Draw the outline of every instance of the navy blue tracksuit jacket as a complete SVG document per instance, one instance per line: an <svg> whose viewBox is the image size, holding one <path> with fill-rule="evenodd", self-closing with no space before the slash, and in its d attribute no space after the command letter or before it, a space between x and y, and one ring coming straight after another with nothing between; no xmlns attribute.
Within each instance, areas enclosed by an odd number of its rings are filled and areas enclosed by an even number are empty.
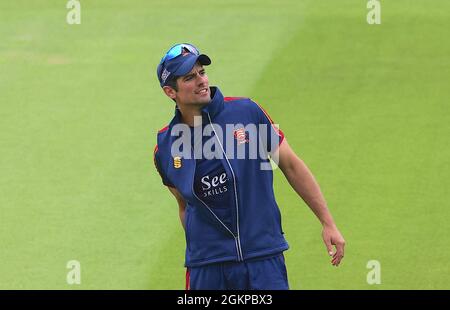
<svg viewBox="0 0 450 310"><path fill-rule="evenodd" d="M211 87L211 102L202 109L202 125L214 124L225 134L222 138L218 130L212 130L207 139L214 139L219 152L223 155L220 161L222 170L227 183L221 191L229 196L225 206L216 206L213 202L214 198L199 194L196 185L196 174L200 161L194 158L193 149L188 157L185 153L173 154L172 146L180 136L174 130L177 124L181 124L181 116L178 109L169 125L158 132L154 156L155 164L165 185L176 188L181 194L186 202L185 219L186 248L185 267L193 267L228 261L242 261L255 258L274 255L288 249L288 245L283 235L280 212L274 197L273 186L273 170L262 170L260 165L270 163L268 155L273 151L271 145L278 147L284 137L282 132L276 128L267 113L257 104L248 98L224 97L218 88ZM233 140L225 137L227 124L240 124L236 128L254 124L258 129L258 136L250 136L244 130L236 130ZM249 146L253 139L258 140L267 155L254 157L249 156ZM228 156L231 149L237 154L240 148L246 155L244 159ZM210 165L218 164L217 160L201 161L203 171ZM213 182L205 182L202 178L203 188L209 188ZM259 129L261 125L268 130Z"/></svg>

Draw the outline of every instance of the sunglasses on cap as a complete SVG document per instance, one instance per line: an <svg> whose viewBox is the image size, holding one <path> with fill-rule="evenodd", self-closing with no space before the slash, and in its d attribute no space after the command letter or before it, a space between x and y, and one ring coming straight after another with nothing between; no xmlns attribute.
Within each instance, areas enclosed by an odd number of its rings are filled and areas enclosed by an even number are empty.
<svg viewBox="0 0 450 310"><path fill-rule="evenodd" d="M161 58L160 64L162 64L166 61L173 59L181 55L185 52L191 53L198 56L200 54L197 48L190 44L184 43L182 44L178 44L170 48L169 50L162 59Z"/></svg>

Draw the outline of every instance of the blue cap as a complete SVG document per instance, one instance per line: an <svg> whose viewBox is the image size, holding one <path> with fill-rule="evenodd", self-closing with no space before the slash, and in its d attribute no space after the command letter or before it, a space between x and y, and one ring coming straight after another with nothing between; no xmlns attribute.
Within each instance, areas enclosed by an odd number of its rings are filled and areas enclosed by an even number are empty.
<svg viewBox="0 0 450 310"><path fill-rule="evenodd" d="M211 60L208 56L204 54L200 54L197 48L191 44L183 44L178 44L172 47L166 54L162 59L160 63L157 68L157 74L161 87L165 86L169 81L175 77L183 76L189 73L198 61L201 65L207 65L211 64Z"/></svg>

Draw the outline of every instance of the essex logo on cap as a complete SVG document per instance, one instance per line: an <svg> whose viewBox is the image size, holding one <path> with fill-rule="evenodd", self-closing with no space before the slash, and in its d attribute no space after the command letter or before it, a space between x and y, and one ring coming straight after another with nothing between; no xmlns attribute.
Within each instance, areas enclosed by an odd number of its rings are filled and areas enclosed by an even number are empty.
<svg viewBox="0 0 450 310"><path fill-rule="evenodd" d="M182 164L181 157L177 156L173 158L173 160L174 168L178 169L182 167Z"/></svg>
<svg viewBox="0 0 450 310"><path fill-rule="evenodd" d="M163 82L164 83L165 83L167 78L170 74L170 72L166 69L164 69L163 74L162 72L161 78Z"/></svg>
<svg viewBox="0 0 450 310"><path fill-rule="evenodd" d="M250 141L247 138L247 136L244 128L240 128L233 131L235 139L238 141L238 144L248 143Z"/></svg>

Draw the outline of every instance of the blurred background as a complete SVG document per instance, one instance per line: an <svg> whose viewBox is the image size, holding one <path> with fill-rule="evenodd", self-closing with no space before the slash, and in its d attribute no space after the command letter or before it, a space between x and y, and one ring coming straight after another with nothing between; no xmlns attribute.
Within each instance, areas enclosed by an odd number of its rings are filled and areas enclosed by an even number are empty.
<svg viewBox="0 0 450 310"><path fill-rule="evenodd" d="M213 64L207 68L210 84L219 86L224 95L251 97L264 107L284 132L291 146L311 169L319 182L337 223L347 242L345 259L339 268L332 267L321 238L321 226L310 210L290 187L279 169L274 174L275 193L283 216L283 227L291 248L285 253L291 289L450 289L449 207L450 137L450 2L445 0L413 0L381 1L381 24L368 24L367 0L267 0L188 1L170 0L80 0L80 24L69 24L66 16L72 12L66 0L0 1L0 289L184 289L184 237L175 200L163 186L153 164L153 148L156 142L156 132L167 124L173 115L174 104L162 92L156 78L156 67L164 53L175 43L190 42L212 58ZM77 260L81 267L81 284L69 285L67 262ZM380 284L370 284L367 279L372 271L371 259L380 264Z"/></svg>

